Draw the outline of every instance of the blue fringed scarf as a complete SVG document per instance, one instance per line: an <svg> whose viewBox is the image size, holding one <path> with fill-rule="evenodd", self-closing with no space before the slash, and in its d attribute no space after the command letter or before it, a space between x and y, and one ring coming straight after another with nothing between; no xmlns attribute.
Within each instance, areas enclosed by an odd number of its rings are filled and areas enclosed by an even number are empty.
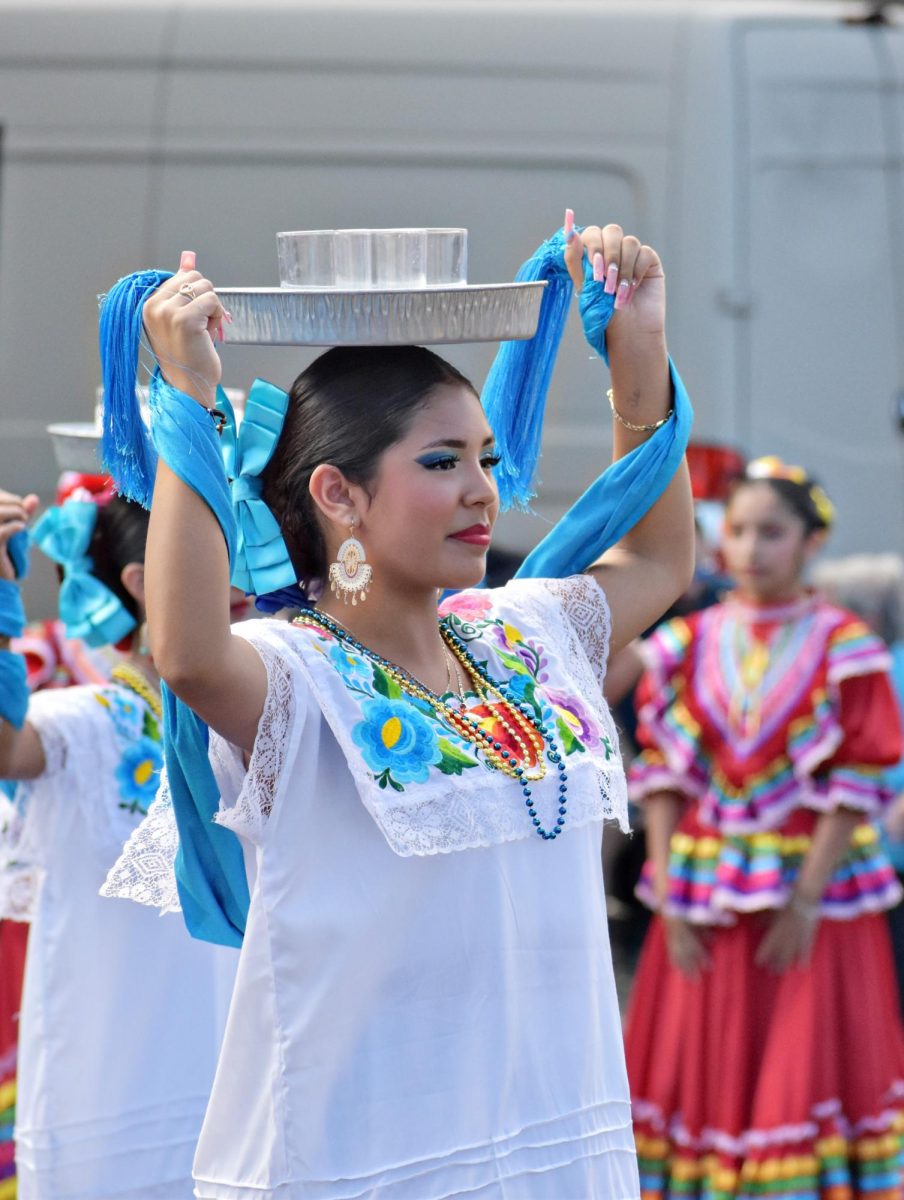
<svg viewBox="0 0 904 1200"><path fill-rule="evenodd" d="M493 431L500 462L495 474L502 509L527 508L534 495L534 477L540 453L546 399L573 293L573 284L565 263L566 234L563 228L541 245L516 274L516 282L546 281L536 334L529 340L502 342L484 386L482 400L487 419ZM579 302L585 334L592 347L607 361L604 333L614 311L614 297L604 291L604 285L593 280L591 264L584 255L585 280Z"/></svg>
<svg viewBox="0 0 904 1200"><path fill-rule="evenodd" d="M156 454L140 414L140 404L136 389L144 303L161 284L172 277L172 273L148 269L123 277L111 288L102 301L99 322L99 347L104 393L104 406L101 459L104 466L114 478L119 493L146 508L150 507L156 463Z"/></svg>
<svg viewBox="0 0 904 1200"><path fill-rule="evenodd" d="M661 497L684 458L693 420L693 410L683 382L670 358L669 362L673 392L674 417L643 443L605 470L526 558L516 573L518 578L561 578L582 572L625 536Z"/></svg>

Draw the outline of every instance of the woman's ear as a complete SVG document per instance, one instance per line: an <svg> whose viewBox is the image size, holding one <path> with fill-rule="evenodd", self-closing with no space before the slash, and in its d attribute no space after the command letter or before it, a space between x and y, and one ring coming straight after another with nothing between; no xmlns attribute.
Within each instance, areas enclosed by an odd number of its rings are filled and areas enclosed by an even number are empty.
<svg viewBox="0 0 904 1200"><path fill-rule="evenodd" d="M124 588L135 601L144 615L145 609L145 575L143 563L133 562L124 566L119 577Z"/></svg>
<svg viewBox="0 0 904 1200"><path fill-rule="evenodd" d="M356 491L338 468L329 464L320 464L313 470L309 483L310 494L315 504L329 522L338 526L347 527L358 518L357 507L351 491Z"/></svg>
<svg viewBox="0 0 904 1200"><path fill-rule="evenodd" d="M824 528L819 528L812 531L807 535L804 547L805 561L809 562L812 559L823 549L828 537L828 530Z"/></svg>

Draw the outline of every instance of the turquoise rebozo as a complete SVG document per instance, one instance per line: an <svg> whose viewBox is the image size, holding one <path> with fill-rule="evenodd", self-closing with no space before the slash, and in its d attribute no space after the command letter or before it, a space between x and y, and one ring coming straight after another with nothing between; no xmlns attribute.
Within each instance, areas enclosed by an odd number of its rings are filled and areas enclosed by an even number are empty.
<svg viewBox="0 0 904 1200"><path fill-rule="evenodd" d="M301 597L275 520L263 502L259 474L271 455L285 414L286 394L256 380L237 442L221 446L210 417L197 402L170 387L157 372L150 386L151 436L157 455L210 506L224 534L234 578L259 598L266 592L295 600ZM208 760L208 728L164 687L164 735L166 766L180 840L176 863L177 884L187 928L196 937L226 945L241 945L249 901L242 849L235 834L214 822L220 796ZM672 368L675 416L641 446L607 470L527 559L519 575L563 576L583 570L628 531L665 490L683 456L693 413L677 372ZM510 504L527 504L538 454L545 396L570 300L572 287L563 263L564 233L560 231L523 267L523 277L557 281L544 299L538 335L528 343L503 345L487 383L486 406L502 455L500 487ZM612 298L593 280L587 265L580 305L587 340L605 359L605 330L612 313ZM127 449L130 439L146 437L135 402L131 416L117 419L118 440L127 445L123 460L134 480L136 463L148 459ZM140 327L124 304L117 307L122 319L108 323L101 341L102 359L119 337L128 340ZM133 392L137 345L126 354L120 350L104 362L105 388L125 389L108 365L118 362L134 372L126 385ZM105 465L119 484L120 465L116 449L105 456ZM244 433L257 397L266 395L265 410ZM123 294L142 304L141 292L126 281ZM135 491L149 490L146 479L138 479ZM218 393L218 407L229 409L224 394ZM245 517L236 516L237 506L245 506ZM228 480L245 478L238 486Z"/></svg>
<svg viewBox="0 0 904 1200"><path fill-rule="evenodd" d="M152 445L166 464L209 505L220 526L227 546L233 583L249 593L261 595L295 584L295 576L276 519L262 500L260 473L271 457L281 431L288 400L286 393L260 379L250 389L242 426L236 437L235 420L224 392L218 393L218 404L229 416L222 443L207 412L194 400L170 387L157 372L152 378L149 391ZM241 944L249 901L242 850L234 833L212 822L219 805L219 794L208 760L209 727L163 685L162 692L164 715L164 756L180 841L175 867L178 891L186 925L194 937L234 947Z"/></svg>

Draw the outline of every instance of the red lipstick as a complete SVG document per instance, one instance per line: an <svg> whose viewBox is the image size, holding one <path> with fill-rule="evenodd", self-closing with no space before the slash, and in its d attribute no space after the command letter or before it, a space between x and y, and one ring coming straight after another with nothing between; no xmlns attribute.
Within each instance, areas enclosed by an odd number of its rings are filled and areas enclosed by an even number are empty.
<svg viewBox="0 0 904 1200"><path fill-rule="evenodd" d="M449 537L471 544L481 546L487 546L490 544L491 536L490 526L478 524L453 534Z"/></svg>

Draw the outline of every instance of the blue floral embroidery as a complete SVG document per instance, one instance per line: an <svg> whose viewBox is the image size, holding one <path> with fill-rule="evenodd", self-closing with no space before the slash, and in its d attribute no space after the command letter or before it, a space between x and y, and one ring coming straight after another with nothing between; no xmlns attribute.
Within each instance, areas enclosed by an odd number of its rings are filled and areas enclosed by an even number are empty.
<svg viewBox="0 0 904 1200"><path fill-rule="evenodd" d="M353 729L352 738L361 750L365 761L382 788L391 785L397 790L403 790L399 785L410 782L423 782L427 780L430 766L442 758L435 725L404 699L375 698L364 702L362 709L364 720Z"/></svg>
<svg viewBox="0 0 904 1200"><path fill-rule="evenodd" d="M329 657L332 664L339 672L347 684L368 687L372 677L372 670L368 662L352 652L340 642L334 641L329 648Z"/></svg>
<svg viewBox="0 0 904 1200"><path fill-rule="evenodd" d="M532 681L530 675L525 672L520 672L513 675L509 682L509 689L518 700L525 700L531 688Z"/></svg>
<svg viewBox="0 0 904 1200"><path fill-rule="evenodd" d="M118 728L123 732L124 736L131 738L140 733L143 727L144 707L136 700L129 696L116 692L111 692L110 696L111 706L111 713Z"/></svg>
<svg viewBox="0 0 904 1200"><path fill-rule="evenodd" d="M132 812L146 812L156 793L159 774L163 764L163 757L158 742L147 736L143 736L135 742L126 747L119 765L116 770L116 779L125 807L129 807Z"/></svg>
<svg viewBox="0 0 904 1200"><path fill-rule="evenodd" d="M447 775L459 775L482 762L482 750L437 719L429 702L407 695L382 667L350 648L348 644L323 631L311 629L314 644L339 674L348 690L360 699L363 720L352 729L352 738L379 786L403 792L407 783L427 781L431 767ZM542 646L503 618L490 616L491 606L484 602L479 612L456 614L456 604L470 602L470 594L447 601L448 620L457 634L497 677L508 674L507 686L516 699L531 706L537 718L556 729L561 751L568 756L603 745L608 759L613 751L586 705L576 698L551 689L547 696L549 660ZM501 743L514 752L515 746L491 704L480 704L475 696L469 711L485 718L485 725ZM481 641L493 651L498 663L493 665L480 653Z"/></svg>
<svg viewBox="0 0 904 1200"><path fill-rule="evenodd" d="M126 690L116 687L107 687L94 692L94 698L105 710L112 723L121 757L114 775L120 796L120 808L144 816L155 795L163 762L160 727L154 715L148 706Z"/></svg>

